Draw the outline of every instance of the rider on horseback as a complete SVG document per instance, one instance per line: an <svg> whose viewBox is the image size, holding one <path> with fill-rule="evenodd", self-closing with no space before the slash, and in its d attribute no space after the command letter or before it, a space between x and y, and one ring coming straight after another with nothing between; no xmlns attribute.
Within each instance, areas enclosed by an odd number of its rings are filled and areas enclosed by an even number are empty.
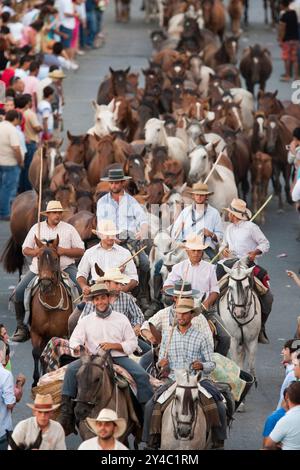
<svg viewBox="0 0 300 470"><path fill-rule="evenodd" d="M95 284L91 289L89 300L93 300L95 307L95 312L91 313L80 321L73 332L69 342L70 347L73 348L74 352L79 352L82 346L86 349L89 354L96 354L98 349L111 352L113 362L123 367L132 375L136 382L138 391L137 396L138 401L142 404L146 403L154 393L150 384L148 375L142 367L128 357L137 347L137 339L134 331L125 315L119 313L113 310L109 303L109 292L104 284ZM74 423L72 399L76 398L77 392L77 384L76 375L81 365L81 358L68 365L65 375L62 391L62 404L61 415L59 420L63 427L67 435L74 431Z"/></svg>
<svg viewBox="0 0 300 470"><path fill-rule="evenodd" d="M256 257L268 252L270 246L269 242L261 230L257 225L250 221L251 215L250 211L246 206L246 202L240 199L233 199L229 208L226 208L230 223L225 231L224 242L225 247L222 251L224 257L231 260L218 263L217 272L217 276L219 280L225 273L222 263L229 267L233 266L237 259L248 257L248 267L254 266L254 274L259 271L264 271L259 266L255 266L255 262ZM267 291L263 294L258 293L261 305L262 321L261 329L258 340L260 343L267 344L269 343L265 330L265 325L268 317L271 311L273 300L273 296L268 284L268 278L265 272L265 276L261 279Z"/></svg>
<svg viewBox="0 0 300 470"><path fill-rule="evenodd" d="M75 264L75 259L81 257L84 252L84 245L76 229L71 225L62 221L62 215L65 211L62 207L60 201L50 201L47 206L46 210L40 213L46 216L47 220L40 223L40 236L41 240L54 240L59 235L59 246L57 251L60 256L60 266L61 270L69 274L72 281L78 286L76 280L77 270ZM23 251L23 255L32 257L32 262L28 271L19 283L15 290L15 306L17 325L17 329L12 338L13 341L20 342L26 341L29 337L28 327L24 323L25 312L24 301L24 296L25 290L31 280L38 274L37 261L40 251L35 242L35 236L38 236L38 224L35 224L30 230L26 237L22 247Z"/></svg>

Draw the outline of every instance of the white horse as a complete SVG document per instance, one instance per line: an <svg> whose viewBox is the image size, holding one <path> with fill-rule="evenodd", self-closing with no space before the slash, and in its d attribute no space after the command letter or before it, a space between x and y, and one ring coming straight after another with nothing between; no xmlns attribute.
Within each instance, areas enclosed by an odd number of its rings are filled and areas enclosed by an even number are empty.
<svg viewBox="0 0 300 470"><path fill-rule="evenodd" d="M213 172L208 180L209 189L215 193L210 196L210 204L220 211L231 203L232 199L238 197L237 189L234 177L233 171L223 165L217 164ZM209 146L213 144L207 144L206 146L198 145L193 151L189 153L190 169L188 176L189 185L200 181L204 181L208 175L213 165L213 161L209 154L210 147Z"/></svg>
<svg viewBox="0 0 300 470"><path fill-rule="evenodd" d="M98 105L93 99L92 104L95 110L95 122L94 126L90 128L86 133L92 135L96 134L99 137L103 137L115 131L120 131L116 124L116 121L118 114L119 103L118 102L115 111L114 108L114 99L107 105Z"/></svg>
<svg viewBox="0 0 300 470"><path fill-rule="evenodd" d="M187 148L186 144L180 139L181 138L168 136L164 127L165 121L156 118L152 118L147 121L145 128L145 145L154 146L164 146L168 148L168 156L182 163L186 171L188 170Z"/></svg>
<svg viewBox="0 0 300 470"><path fill-rule="evenodd" d="M241 369L244 369L245 360L247 360L251 374L256 378L255 367L255 362L258 338L261 327L261 307L259 299L251 284L250 278L253 268L249 268L244 264L243 260L238 260L231 269L223 265L224 269L229 275L229 283L228 288L223 296L219 299L219 312L227 330L231 335L231 344L230 349L231 359L238 364Z"/></svg>
<svg viewBox="0 0 300 470"><path fill-rule="evenodd" d="M186 370L180 369L176 371L176 386L174 398L164 411L162 419L161 436L161 449L176 450L201 450L209 448L211 440L210 433L207 441L206 437L207 427L205 415L199 403L199 399L198 380L197 376L191 375Z"/></svg>

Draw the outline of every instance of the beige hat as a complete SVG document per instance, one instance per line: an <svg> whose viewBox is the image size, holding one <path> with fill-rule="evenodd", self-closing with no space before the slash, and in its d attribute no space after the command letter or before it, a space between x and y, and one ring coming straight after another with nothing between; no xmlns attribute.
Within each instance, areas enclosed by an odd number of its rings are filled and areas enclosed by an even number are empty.
<svg viewBox="0 0 300 470"><path fill-rule="evenodd" d="M53 71L48 73L48 77L54 79L62 79L66 78L66 76L62 70L58 69L54 70Z"/></svg>
<svg viewBox="0 0 300 470"><path fill-rule="evenodd" d="M113 281L122 284L129 284L131 280L130 278L122 273L118 267L114 268L111 268L106 271L103 277L98 278L98 282Z"/></svg>
<svg viewBox="0 0 300 470"><path fill-rule="evenodd" d="M99 282L91 286L90 292L87 297L86 295L87 300L93 300L94 297L100 295L110 295L110 293L107 288L105 284L103 282Z"/></svg>
<svg viewBox="0 0 300 470"><path fill-rule="evenodd" d="M98 435L98 430L96 426L96 422L113 422L116 426L114 434L114 438L117 438L121 436L125 433L127 427L126 420L123 418L118 418L116 412L110 409L105 408L100 411L100 412L96 419L90 418L86 418L87 423L89 427L94 434Z"/></svg>
<svg viewBox="0 0 300 470"><path fill-rule="evenodd" d="M180 298L178 301L177 305L175 307L175 313L181 313L194 312L196 308L194 304L194 299L192 298Z"/></svg>
<svg viewBox="0 0 300 470"><path fill-rule="evenodd" d="M41 212L42 215L45 215L50 212L68 212L68 210L63 208L60 202L61 201L52 200L54 201L49 201L47 205L46 210Z"/></svg>
<svg viewBox="0 0 300 470"><path fill-rule="evenodd" d="M209 195L213 194L213 192L208 190L208 186L207 184L198 182L198 183L193 184L192 188L188 188L187 191L188 192L192 194L205 195Z"/></svg>
<svg viewBox="0 0 300 470"><path fill-rule="evenodd" d="M188 235L185 242L184 241L183 246L185 249L192 250L204 250L210 245L208 244L204 244L203 236L197 235L196 233L192 233Z"/></svg>
<svg viewBox="0 0 300 470"><path fill-rule="evenodd" d="M112 220L100 220L98 223L97 228L96 230L92 230L92 232L98 236L100 239L102 234L103 235L114 236L121 232L117 230L116 226Z"/></svg>
<svg viewBox="0 0 300 470"><path fill-rule="evenodd" d="M49 393L45 395L37 394L34 401L34 404L28 404L27 402L27 406L34 410L39 411L48 412L56 410L61 405L59 404L54 404L53 401L52 397Z"/></svg>
<svg viewBox="0 0 300 470"><path fill-rule="evenodd" d="M240 199L234 198L231 203L229 208L225 208L223 209L229 212L239 219L247 221L251 219L252 215L251 211L248 208L247 210L247 206L246 202Z"/></svg>

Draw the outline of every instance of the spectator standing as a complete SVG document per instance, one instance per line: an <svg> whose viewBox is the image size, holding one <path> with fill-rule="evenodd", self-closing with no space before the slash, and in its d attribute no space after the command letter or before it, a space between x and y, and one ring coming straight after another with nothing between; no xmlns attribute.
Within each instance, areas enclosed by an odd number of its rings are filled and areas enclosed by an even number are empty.
<svg viewBox="0 0 300 470"><path fill-rule="evenodd" d="M42 140L49 140L53 134L54 126L54 121L52 108L51 104L54 97L54 90L51 86L46 86L43 91L43 100L39 103L38 108L38 118L41 126L42 126L43 131Z"/></svg>
<svg viewBox="0 0 300 470"><path fill-rule="evenodd" d="M97 28L96 7L96 0L86 0L85 4L86 6L87 29L86 40L86 47L89 48L93 48L94 46L94 42L97 32Z"/></svg>
<svg viewBox="0 0 300 470"><path fill-rule="evenodd" d="M28 76L29 72L30 62L31 64L32 59L30 56L26 55L22 57L21 57L19 66L20 67L15 70L15 76L21 78L19 79L23 79Z"/></svg>
<svg viewBox="0 0 300 470"><path fill-rule="evenodd" d="M29 94L32 96L32 107L35 112L37 108L37 94L39 85L39 81L37 77L39 72L40 64L36 61L34 61L30 64L29 69L29 75L23 79L23 81L25 85L24 93Z"/></svg>
<svg viewBox="0 0 300 470"><path fill-rule="evenodd" d="M0 123L0 220L9 220L10 216L10 206L12 201L16 194L17 190L20 172L20 167L22 167L24 156L21 149L19 136L16 127L20 123L19 114L16 110L12 110L7 113L4 121Z"/></svg>
<svg viewBox="0 0 300 470"><path fill-rule="evenodd" d="M12 373L8 370L5 369L3 365L6 361L6 348L5 344L2 340L0 343L0 450L7 450L8 443L6 435L6 430L10 431L13 429L12 425L12 421L11 412L16 402L16 399L14 393L14 386Z"/></svg>
<svg viewBox="0 0 300 470"><path fill-rule="evenodd" d="M284 62L285 70L285 74L281 77L281 81L289 81L291 78L291 72L294 67L294 78L298 80L298 59L297 57L298 53L299 41L298 24L297 15L295 11L290 8L291 0L281 0L281 9L283 10L279 20L278 36L278 40L282 50L282 59Z"/></svg>
<svg viewBox="0 0 300 470"><path fill-rule="evenodd" d="M60 31L62 34L62 43L67 52L68 58L72 63L74 60L74 49L72 49L71 44L74 28L75 30L75 19L78 15L74 10L74 6L72 0L58 0L56 4L56 8L58 9L60 22Z"/></svg>
<svg viewBox="0 0 300 470"><path fill-rule="evenodd" d="M11 83L11 79L15 76L15 72L19 67L19 59L17 58L13 58L10 62L10 64L3 72L1 76L1 80L5 83L6 87L9 87Z"/></svg>
<svg viewBox="0 0 300 470"><path fill-rule="evenodd" d="M288 410L287 395L287 388L284 392L284 397L281 404L281 407L277 409L268 416L264 425L263 434L263 447L265 446L266 440L267 438L273 430L278 421L285 415L287 410Z"/></svg>

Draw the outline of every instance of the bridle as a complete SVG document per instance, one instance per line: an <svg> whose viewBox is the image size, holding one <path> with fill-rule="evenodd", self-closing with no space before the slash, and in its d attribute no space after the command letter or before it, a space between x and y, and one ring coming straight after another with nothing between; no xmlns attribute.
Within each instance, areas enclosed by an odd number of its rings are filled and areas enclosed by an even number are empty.
<svg viewBox="0 0 300 470"><path fill-rule="evenodd" d="M192 440L194 437L194 433L198 415L198 398L192 401L193 406L190 407L191 411L191 416L190 420L185 422L179 421L175 403L176 401L176 395L172 402L171 414L172 418L174 437L178 440L188 440L186 439ZM181 438L178 434L178 426L180 424L191 427L190 433L188 438ZM193 386L189 386L177 385L176 389L177 388L181 388L187 390L198 389L197 385ZM183 401L185 397L185 393L183 399ZM175 408L175 414L174 411L174 406Z"/></svg>

